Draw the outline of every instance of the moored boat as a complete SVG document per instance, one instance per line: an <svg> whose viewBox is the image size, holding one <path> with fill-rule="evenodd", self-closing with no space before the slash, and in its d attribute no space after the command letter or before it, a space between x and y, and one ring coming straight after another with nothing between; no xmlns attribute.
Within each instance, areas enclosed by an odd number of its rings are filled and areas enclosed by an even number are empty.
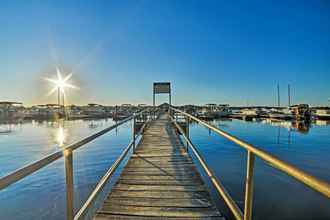
<svg viewBox="0 0 330 220"><path fill-rule="evenodd" d="M323 109L316 109L315 113L313 115L316 119L323 120L330 120L330 110L329 108L325 108Z"/></svg>
<svg viewBox="0 0 330 220"><path fill-rule="evenodd" d="M221 118L225 118L230 116L232 113L233 112L229 109L229 105L219 105L216 111L216 113L217 117Z"/></svg>
<svg viewBox="0 0 330 220"><path fill-rule="evenodd" d="M259 118L261 114L262 113L260 109L256 108L251 109L247 108L248 109L242 109L240 113L242 117L243 120L250 121L254 118Z"/></svg>
<svg viewBox="0 0 330 220"><path fill-rule="evenodd" d="M271 109L268 113L268 117L271 118L283 120L289 120L293 118L293 116L289 109L284 109L280 110L276 109Z"/></svg>
<svg viewBox="0 0 330 220"><path fill-rule="evenodd" d="M299 105L294 105L290 107L290 109L294 118L294 119L299 120L309 120L311 116L311 112L308 104L297 104Z"/></svg>

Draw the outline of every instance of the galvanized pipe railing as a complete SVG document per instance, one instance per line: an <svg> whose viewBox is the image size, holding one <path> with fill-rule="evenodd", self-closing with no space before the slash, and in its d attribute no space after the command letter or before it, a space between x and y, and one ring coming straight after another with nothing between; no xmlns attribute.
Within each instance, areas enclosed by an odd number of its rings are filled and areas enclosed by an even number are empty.
<svg viewBox="0 0 330 220"><path fill-rule="evenodd" d="M119 165L125 157L133 145L133 141L131 141L121 154L114 163L107 171L88 198L84 204L77 213L74 217L74 220L77 220L82 219L82 218L86 213L96 198L97 196L106 184L109 179L114 173Z"/></svg>
<svg viewBox="0 0 330 220"><path fill-rule="evenodd" d="M222 185L221 184L206 165L196 148L185 134L180 126L175 121L175 124L182 134L184 138L189 144L197 158L201 162L202 166L212 181L216 188L227 204L237 220L252 220L253 185L254 161L256 156L269 163L268 164L292 177L308 186L310 188L320 193L330 199L330 184L311 175L299 169L288 163L283 161L272 155L244 141L243 141L232 135L192 115L178 109L170 107L171 111L179 113L195 121L218 134L246 149L248 154L247 159L247 170L245 188L245 198L244 215Z"/></svg>
<svg viewBox="0 0 330 220"><path fill-rule="evenodd" d="M243 216L242 212L238 206L229 194L228 192L222 184L213 173L209 167L207 165L205 161L201 155L198 150L187 136L182 128L176 121L172 116L171 118L175 125L178 129L189 146L191 147L192 151L202 166L202 167L211 181L226 203L234 215L236 219L242 220Z"/></svg>
<svg viewBox="0 0 330 220"><path fill-rule="evenodd" d="M37 161L23 167L1 178L0 179L0 191L24 178L39 170L64 156L65 165L66 187L67 209L67 216L66 214L68 220L78 219L85 213L87 209L94 200L96 196L101 190L107 181L112 175L121 162L135 143L138 136L142 135L145 128L147 124L150 120L150 118L143 124L139 132L135 133L134 127L135 119L141 115L145 113L153 114L157 109L150 111L146 109L127 118L117 123L94 134L75 143L69 145L61 150L51 154ZM76 216L74 216L73 193L73 151L94 140L100 136L110 131L131 120L133 120L133 127L132 140L119 157L102 178L95 189L89 197L83 206L79 211Z"/></svg>
<svg viewBox="0 0 330 220"><path fill-rule="evenodd" d="M102 178L88 198L84 204L77 213L74 217L74 220L84 219L83 218L85 214L86 214L93 202L96 198L97 196L106 184L111 176L113 175L117 168L130 150L133 146L133 151L135 151L135 149L136 139L141 135L142 135L146 127L150 120L148 119L142 126L137 134L134 131L134 122L133 125L133 135L132 140L127 146L121 154L114 163L108 170L104 176Z"/></svg>

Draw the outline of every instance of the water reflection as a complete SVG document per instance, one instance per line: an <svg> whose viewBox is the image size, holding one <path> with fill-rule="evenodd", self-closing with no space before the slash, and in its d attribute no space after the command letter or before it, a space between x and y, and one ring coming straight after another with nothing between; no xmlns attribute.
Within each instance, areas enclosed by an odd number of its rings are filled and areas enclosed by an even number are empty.
<svg viewBox="0 0 330 220"><path fill-rule="evenodd" d="M309 131L311 127L311 122L309 121L293 121L292 124L293 128L294 128L298 131L302 133L307 134Z"/></svg>
<svg viewBox="0 0 330 220"><path fill-rule="evenodd" d="M93 121L91 121L88 126L90 129L95 129L100 125L97 124Z"/></svg>
<svg viewBox="0 0 330 220"><path fill-rule="evenodd" d="M69 144L80 140L101 130L114 124L112 120L97 119L88 121L80 120L36 121L30 120L23 121L23 124L2 124L0 121L0 129L13 131L8 134L0 135L0 149L1 153L0 160L0 177L6 176L14 171L63 148ZM29 220L42 218L52 220L65 219L65 177L63 171L64 166L62 161L57 161L44 168L40 171L1 192L0 197L0 219L12 219ZM127 125L123 125L118 136L113 135L113 132L103 136L96 141L76 152L74 160L75 166L75 204L78 208L87 198L93 188L111 165L122 150L122 146L126 145L131 133L129 132L131 127ZM98 158L97 162L94 158Z"/></svg>
<svg viewBox="0 0 330 220"><path fill-rule="evenodd" d="M60 121L52 122L48 122L50 127L54 128L56 129L52 129L52 138L55 144L56 144L61 147L65 146L64 145L69 143L69 139L71 135L72 136L70 133L71 131L70 126L66 126L66 121L64 120L58 120ZM102 122L104 121L100 120L88 120L89 122L87 126L89 130L94 130L100 127L104 126Z"/></svg>
<svg viewBox="0 0 330 220"><path fill-rule="evenodd" d="M234 135L241 128L233 125L243 125L249 130L253 130L259 127L258 124L264 124L273 127L273 129L267 131L265 130L260 130L259 134L255 134L247 136L247 138L256 135L260 135L269 132L273 133L269 135L274 136L273 143L277 146L289 146L293 145L296 138L295 132L305 136L309 136L312 129L321 126L330 126L330 120L311 120L307 121L301 120L288 120L266 119L255 119L251 121L247 121L236 119L217 119L215 120L209 120L209 124L210 123L217 127L226 131L228 131ZM211 136L212 132L208 128L208 136ZM198 123L191 123L192 125L197 126ZM247 130L244 131L243 136L246 134ZM249 123L252 126L248 126ZM266 126L262 128L267 128Z"/></svg>
<svg viewBox="0 0 330 220"><path fill-rule="evenodd" d="M54 144L59 145L57 146L62 147L67 143L69 135L69 131L65 126L65 121L63 120L59 120L61 121L53 122L45 122L47 127L51 128L50 129L50 138ZM38 125L40 125L39 123Z"/></svg>
<svg viewBox="0 0 330 220"><path fill-rule="evenodd" d="M250 122L248 121L243 121L246 123L259 123L268 124L272 126L283 128L286 128L289 132L290 133L292 131L296 131L303 134L308 134L313 125L322 126L326 126L330 125L330 121L322 120L307 121L301 120L295 120L289 121L273 119L265 119L257 118ZM208 120L208 122L220 128L224 128L228 127L228 123L226 122L230 122L234 120L239 120L237 119L227 119L223 118L225 119ZM197 122L191 121L191 124L198 124ZM278 133L280 133L280 130L278 130Z"/></svg>
<svg viewBox="0 0 330 220"><path fill-rule="evenodd" d="M288 162L296 165L307 172L329 181L329 145L330 121L314 121L310 124L293 123L289 121L268 121L248 122L235 119L231 120L215 120L210 123L250 143L262 148L266 151ZM28 121L21 124L11 124L10 126L13 131L7 138L0 137L0 147L2 147L0 165L0 175L4 175L29 163L41 158L66 145L114 124L112 120L77 120L73 121ZM256 163L257 169L255 180L256 184L255 205L258 209L255 213L255 219L269 219L267 214L274 213L274 218L289 220L283 216L290 211L292 216L301 217L300 213L305 214L301 219L330 219L329 210L322 201L313 198L314 194L308 192L291 182L257 161ZM44 169L44 176L39 175L22 181L21 185L30 180L42 185L42 190L32 184L27 184L27 188L22 187L23 193L15 191L6 191L10 194L5 201L0 199L0 219L11 219L13 215L18 219L37 219L42 215L49 220L64 219L63 214L66 210L60 205L65 204L65 198L59 197L65 195L62 185L63 163L55 163ZM241 176L245 177L244 162L245 152L217 135L208 136L208 131L200 124L192 123L190 133L193 141L217 176L225 181L225 185L238 200L245 197L240 193L244 187L240 180ZM77 152L78 163L75 172L80 176L76 178L75 186L80 204L85 201L90 192L91 186L96 184L106 171L116 156L120 154L122 150L121 146L126 145L131 135L131 124L127 123L125 127L120 127L119 133L103 137L98 144L86 151ZM26 212L22 211L17 214L17 210L23 209L32 210L28 218ZM296 196L287 196L290 195L304 195L305 199L299 199L297 206ZM270 188L275 193L268 197ZM53 210L45 215L44 210ZM35 198L35 202L28 202L31 198ZM3 129L9 125L0 125ZM301 130L308 131L308 134L299 131ZM277 204L276 208L268 204ZM265 196L265 200L259 199ZM97 163L94 158L98 158ZM219 196L215 194L215 199Z"/></svg>
<svg viewBox="0 0 330 220"><path fill-rule="evenodd" d="M315 123L316 125L321 126L325 126L330 125L330 121L328 120L316 120Z"/></svg>
<svg viewBox="0 0 330 220"><path fill-rule="evenodd" d="M61 125L59 125L59 128L58 128L56 141L59 146L62 147L64 145L66 138L66 133L63 126Z"/></svg>
<svg viewBox="0 0 330 220"><path fill-rule="evenodd" d="M76 120L68 121L62 119L58 120L22 120L0 121L0 135L11 135L16 132L22 131L22 126L27 125L32 125L32 127L46 131L48 138L51 143L55 144L60 147L63 147L64 145L69 143L72 138L73 127L79 124L84 124L90 131L95 130L101 127L103 127L110 123L111 125L112 120L105 119L99 120ZM116 129L116 134L118 131Z"/></svg>
<svg viewBox="0 0 330 220"><path fill-rule="evenodd" d="M265 119L266 120L262 120L261 123L269 124L272 126L282 127L287 129L289 132L293 131L297 131L304 134L307 134L312 126L310 125L312 125L310 121L295 121L297 120L291 121L283 121L279 120Z"/></svg>
<svg viewBox="0 0 330 220"><path fill-rule="evenodd" d="M0 125L0 134L7 134L12 132L12 128L11 125Z"/></svg>
<svg viewBox="0 0 330 220"><path fill-rule="evenodd" d="M217 127L279 158L284 161L293 165L325 181L329 182L329 147L330 121L312 120L309 122L299 120L295 121L273 120L268 119L248 122L243 120L233 119L231 123L221 120L216 120L209 122ZM254 179L255 183L254 214L254 219L299 219L303 220L312 219L318 220L325 219L330 219L329 201L311 191L304 187L299 183L282 173L281 173L259 160L255 162L256 170ZM244 199L244 181L246 172L242 167L244 168L246 161L246 152L230 142L217 135L210 137L208 131L201 125L191 126L190 131L193 142L201 152L208 164L214 171L216 176L223 181L225 186L234 196L236 200ZM225 207L222 200L217 201L218 195L216 191L212 191L216 202L221 208ZM269 217L269 213L275 213L273 216ZM225 210L224 215L228 214Z"/></svg>
<svg viewBox="0 0 330 220"><path fill-rule="evenodd" d="M20 122L20 123L4 122L0 122L0 135L10 135L16 131L20 131L22 128L22 124L24 124Z"/></svg>

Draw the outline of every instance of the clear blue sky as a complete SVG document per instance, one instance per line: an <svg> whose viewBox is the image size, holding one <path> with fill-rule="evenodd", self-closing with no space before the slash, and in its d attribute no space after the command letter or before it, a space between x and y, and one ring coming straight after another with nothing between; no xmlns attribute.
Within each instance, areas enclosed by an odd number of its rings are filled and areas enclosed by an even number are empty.
<svg viewBox="0 0 330 220"><path fill-rule="evenodd" d="M204 1L184 0L76 1L25 1L2 1L0 3L0 100L14 100L21 101L28 105L36 103L56 102L56 95L48 97L44 94L51 88L43 78L55 74L55 66L59 66L63 72L74 71L72 81L80 86L80 91L71 91L68 95L68 102L82 104L89 102L108 104L131 103L152 103L152 81L172 81L174 104L183 104L228 103L232 105L245 105L246 103L258 105L274 105L276 98L276 84L280 84L283 105L287 103L287 83L291 84L294 103L302 102L314 105L327 104L330 97L330 1L275 0L271 1ZM158 102L167 100L163 96Z"/></svg>

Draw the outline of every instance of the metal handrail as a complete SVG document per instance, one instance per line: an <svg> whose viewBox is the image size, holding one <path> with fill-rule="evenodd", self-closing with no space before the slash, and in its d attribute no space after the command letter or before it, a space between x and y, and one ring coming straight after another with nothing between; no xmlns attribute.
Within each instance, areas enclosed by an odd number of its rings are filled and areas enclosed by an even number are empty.
<svg viewBox="0 0 330 220"><path fill-rule="evenodd" d="M78 220L82 218L92 203L95 199L98 194L103 188L104 187L108 180L113 174L114 173L121 162L125 157L133 145L133 141L131 141L124 150L114 163L107 171L106 173L101 179L97 185L84 204L77 213L74 217L74 220Z"/></svg>
<svg viewBox="0 0 330 220"><path fill-rule="evenodd" d="M151 111L147 111L150 109L145 109L117 123L94 134L75 143L69 145L63 149L47 156L37 161L23 167L1 178L0 179L0 191L5 188L14 183L35 172L39 170L62 157L64 157L65 166L66 188L66 197L67 201L66 208L66 216L68 220L78 219L85 213L87 209L94 200L96 196L104 186L109 178L110 178L133 145L133 151L135 151L136 138L143 134L146 124L149 122L150 118L146 117L147 121L143 124L139 132L135 133L135 124L136 118L145 113L153 113L148 116L152 116L157 109L152 109ZM73 159L72 155L73 151L90 142L102 135L131 120L133 120L132 127L132 140L119 157L107 172L102 178L95 188L90 196L83 206L79 211L75 217L74 215L74 207L73 200L74 196L73 183Z"/></svg>
<svg viewBox="0 0 330 220"><path fill-rule="evenodd" d="M247 170L246 183L245 196L245 200L244 219L251 219L252 213L253 184L254 156L257 156L267 162L272 166L277 169L285 173L303 183L312 189L316 191L329 198L330 198L330 184L311 175L299 169L288 163L283 161L272 155L240 139L220 129L215 127L204 121L199 119L192 115L178 109L171 107L169 108L175 112L180 113L193 120L199 123L218 134L235 143L242 147L248 151ZM226 194L216 187L237 219L243 219L239 215L239 211L235 209L232 203L231 204L230 198L228 199ZM197 155L199 154L196 148L194 147L189 138L185 137L184 133L180 131L183 135L195 154ZM197 157L201 162L206 163L205 162ZM213 184L215 182L212 180ZM178 124L175 125L179 126Z"/></svg>
<svg viewBox="0 0 330 220"><path fill-rule="evenodd" d="M78 220L82 218L93 202L96 198L99 193L103 188L106 184L109 179L114 173L122 161L135 143L135 138L143 134L145 127L149 121L148 119L142 126L137 134L133 134L135 137L127 146L123 151L121 154L113 164L108 170L104 176L101 179L97 185L84 204L77 213L74 217L74 220Z"/></svg>
<svg viewBox="0 0 330 220"><path fill-rule="evenodd" d="M231 211L232 211L236 219L238 219L242 220L243 218L243 214L239 207L238 206L229 194L228 192L223 185L217 178L213 173L212 171L207 165L205 161L201 155L198 150L191 141L185 134L185 133L180 125L171 117L171 118L175 125L178 129L191 148L194 154L199 161L202 166L202 167L222 197L223 197Z"/></svg>
<svg viewBox="0 0 330 220"><path fill-rule="evenodd" d="M98 137L114 129L140 115L147 110L144 110L123 120L90 136L79 141L75 143L71 144L66 147L47 156L39 160L25 166L1 178L0 179L0 190L1 190L14 183L35 172L46 166L51 163L64 156L66 152L75 150L88 143L92 141Z"/></svg>

